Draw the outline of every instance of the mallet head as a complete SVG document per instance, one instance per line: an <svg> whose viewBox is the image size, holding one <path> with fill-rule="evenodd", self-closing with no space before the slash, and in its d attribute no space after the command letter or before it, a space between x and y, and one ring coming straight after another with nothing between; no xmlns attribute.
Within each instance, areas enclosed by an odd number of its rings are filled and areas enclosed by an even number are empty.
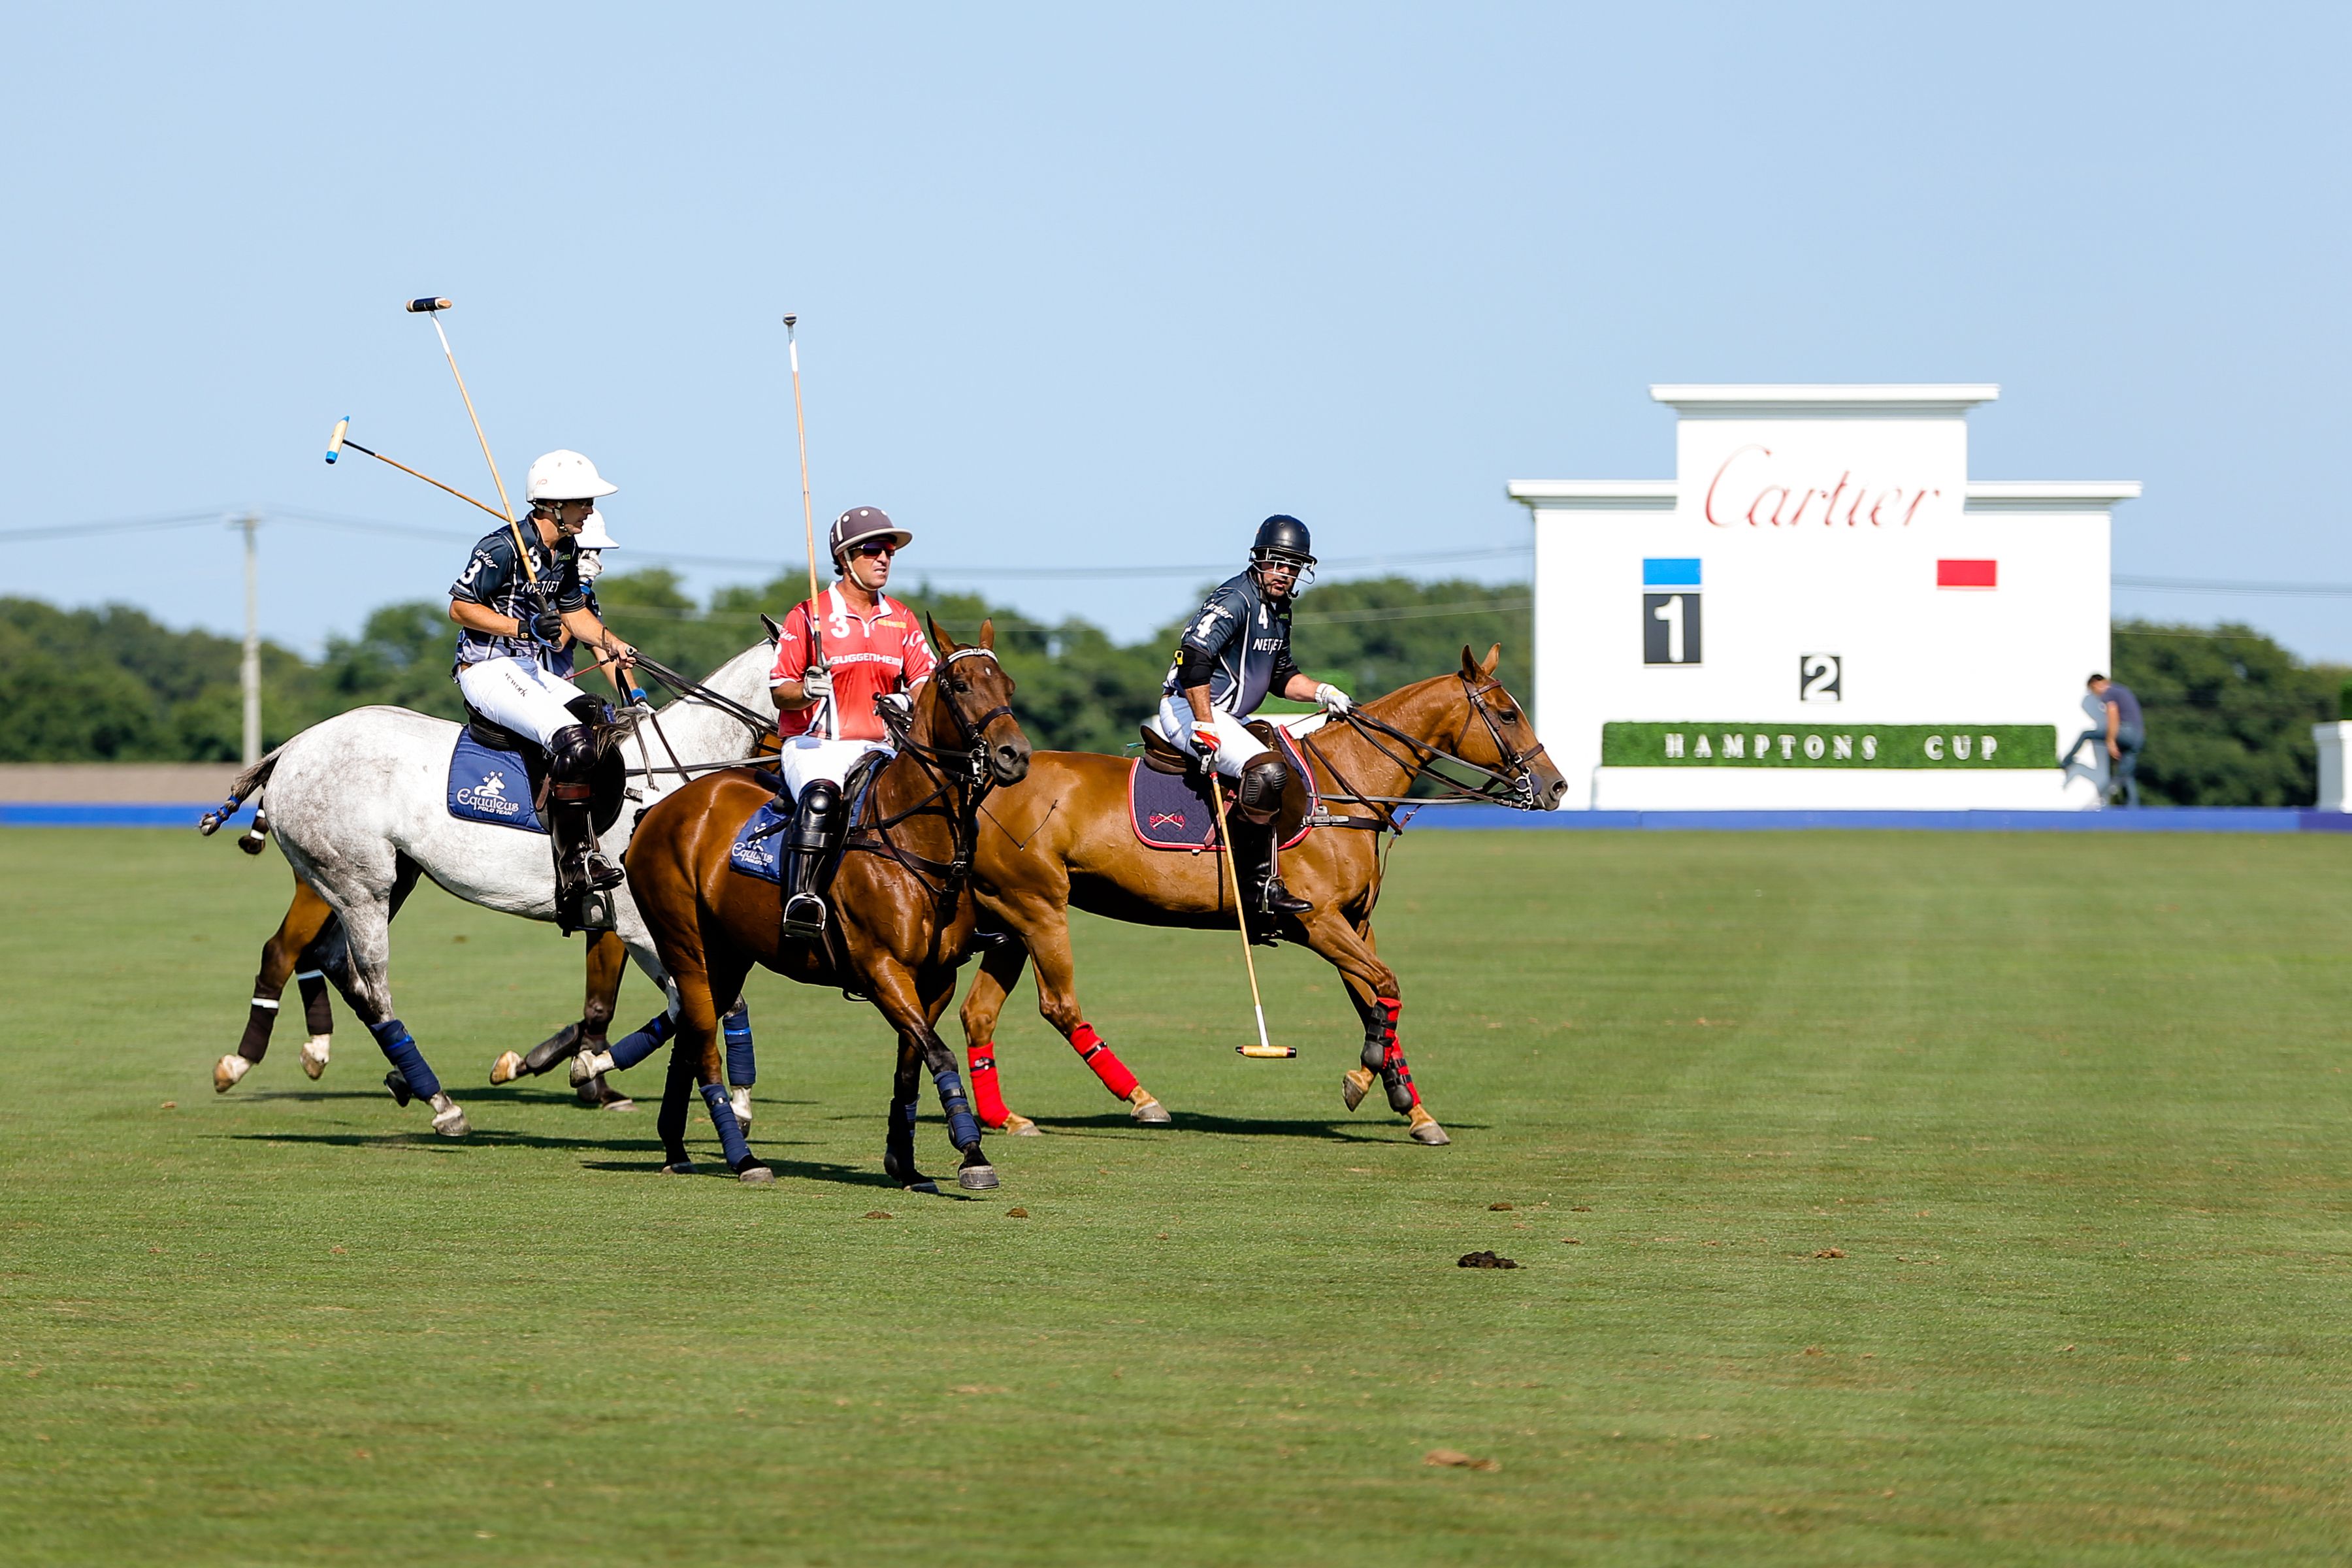
<svg viewBox="0 0 2352 1568"><path fill-rule="evenodd" d="M452 301L446 298L425 297L409 300L403 307L408 313L423 313L429 314L451 308Z"/></svg>
<svg viewBox="0 0 2352 1568"><path fill-rule="evenodd" d="M350 420L349 416L338 420L332 429L324 460L329 464L336 463L343 447Z"/></svg>
<svg viewBox="0 0 2352 1568"><path fill-rule="evenodd" d="M789 313L783 316L782 321L789 330L793 328L796 324L796 313Z"/></svg>

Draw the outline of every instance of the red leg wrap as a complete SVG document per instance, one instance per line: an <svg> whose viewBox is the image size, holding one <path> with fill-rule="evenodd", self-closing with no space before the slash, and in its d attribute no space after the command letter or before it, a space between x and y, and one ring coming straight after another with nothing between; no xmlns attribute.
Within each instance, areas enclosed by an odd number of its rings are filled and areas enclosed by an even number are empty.
<svg viewBox="0 0 2352 1568"><path fill-rule="evenodd" d="M1384 1077L1390 1076L1404 1089L1412 1106L1420 1106L1421 1100L1398 1039L1398 1030L1402 1006L1401 998L1375 997L1375 1003L1385 1011Z"/></svg>
<svg viewBox="0 0 2352 1568"><path fill-rule="evenodd" d="M1101 1039L1090 1025L1081 1022L1072 1030L1069 1037L1072 1047L1112 1094L1124 1100L1138 1087L1138 1079Z"/></svg>
<svg viewBox="0 0 2352 1568"><path fill-rule="evenodd" d="M992 1042L972 1045L969 1049L970 1085L973 1108L983 1125L991 1129L1003 1129L1010 1115L1002 1097Z"/></svg>

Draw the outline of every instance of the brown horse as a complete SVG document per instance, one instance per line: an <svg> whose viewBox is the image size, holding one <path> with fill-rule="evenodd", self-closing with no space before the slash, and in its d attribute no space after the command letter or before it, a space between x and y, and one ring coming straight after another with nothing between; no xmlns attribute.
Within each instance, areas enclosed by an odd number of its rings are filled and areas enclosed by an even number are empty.
<svg viewBox="0 0 2352 1568"><path fill-rule="evenodd" d="M1136 841L1128 809L1129 763L1112 755L1039 752L1023 785L999 793L982 813L973 874L985 924L1013 939L987 948L961 1012L976 1095L988 1125L1033 1131L1034 1124L1003 1107L994 1060L993 1032L1002 1007L1026 959L1035 960L1040 1009L1114 1094L1129 1100L1139 1120L1165 1122L1167 1115L1084 1019L1076 993L1066 910L1072 907L1134 923L1232 931L1237 919L1219 855L1155 851ZM1327 722L1303 743L1325 809L1374 829L1391 820L1377 798L1400 796L1418 776L1534 809L1551 809L1569 787L1538 740L1522 707L1494 677L1499 644L1480 662L1465 647L1461 668L1361 704L1353 721ZM1376 953L1371 919L1381 883L1381 833L1322 826L1283 856L1286 885L1315 906L1307 915L1252 923L1307 946L1338 968L1366 1028L1360 1065L1346 1073L1342 1098L1352 1111L1378 1077L1416 1142L1441 1144L1449 1138L1423 1105L1398 1039L1402 983Z"/></svg>
<svg viewBox="0 0 2352 1568"><path fill-rule="evenodd" d="M743 826L772 795L743 770L709 774L667 795L640 819L625 856L630 889L679 997L674 1062L692 1063L730 1166L746 1181L772 1181L772 1172L753 1158L730 1107L721 1071L720 1010L738 996L754 963L808 984L837 987L868 997L897 1031L899 1046L884 1163L887 1174L908 1185L928 1184L915 1166L913 1143L920 1066L929 1066L961 1163L958 1184L973 1191L996 1186L950 1051L934 1031L977 926L968 879L977 816L991 789L1019 783L1030 768L1031 749L1009 707L1013 684L992 655L992 624L983 622L978 646L964 648L929 625L941 658L936 675L919 689L898 751L866 786L832 889L834 940L821 944L782 939L779 887L732 869L730 851Z"/></svg>

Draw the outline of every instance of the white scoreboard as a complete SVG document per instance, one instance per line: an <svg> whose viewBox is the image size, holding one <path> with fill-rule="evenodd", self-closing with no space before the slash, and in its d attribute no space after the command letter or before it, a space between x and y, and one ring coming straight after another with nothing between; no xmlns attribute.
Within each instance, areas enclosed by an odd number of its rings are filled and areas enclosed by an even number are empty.
<svg viewBox="0 0 2352 1568"><path fill-rule="evenodd" d="M2061 773L2056 752L2093 722L2084 678L2109 668L2110 509L2140 492L2137 482L1990 482L1968 478L1966 411L1998 395L1992 385L1657 385L1651 395L1678 412L1675 479L1513 481L1508 493L1531 509L1536 531L1534 701L1540 734L1572 785L1563 809L1841 809L2088 808L2100 800L2104 751L2087 746L2075 771Z"/></svg>

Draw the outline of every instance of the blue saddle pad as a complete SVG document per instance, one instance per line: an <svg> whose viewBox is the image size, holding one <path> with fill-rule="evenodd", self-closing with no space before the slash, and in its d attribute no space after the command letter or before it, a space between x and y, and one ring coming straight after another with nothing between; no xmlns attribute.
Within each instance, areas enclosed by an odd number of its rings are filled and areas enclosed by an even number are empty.
<svg viewBox="0 0 2352 1568"><path fill-rule="evenodd" d="M468 729L461 728L453 751L447 778L447 810L452 817L502 826L539 834L546 831L535 810L526 765L519 753L488 749L478 742Z"/></svg>
<svg viewBox="0 0 2352 1568"><path fill-rule="evenodd" d="M732 870L772 883L781 884L783 841L793 815L772 799L763 803L738 832L730 850L730 863Z"/></svg>

